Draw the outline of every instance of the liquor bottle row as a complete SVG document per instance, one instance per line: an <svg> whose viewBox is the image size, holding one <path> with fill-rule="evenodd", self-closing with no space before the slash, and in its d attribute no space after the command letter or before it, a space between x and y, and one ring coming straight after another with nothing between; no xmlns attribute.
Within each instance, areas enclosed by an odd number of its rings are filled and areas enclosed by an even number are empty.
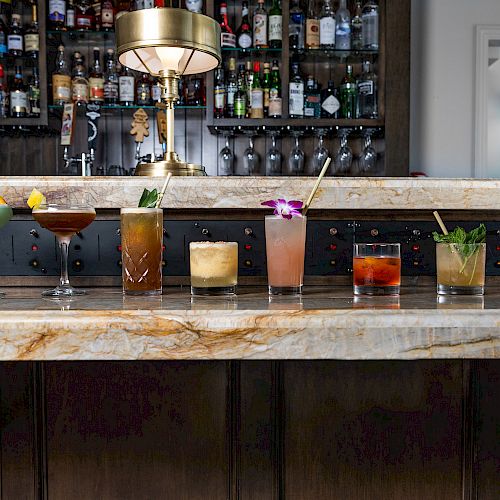
<svg viewBox="0 0 500 500"><path fill-rule="evenodd" d="M40 117L40 85L38 67L33 67L32 72L27 85L25 84L22 66L15 66L15 72L8 82L3 67L0 63L0 119L10 117L15 118L36 117Z"/></svg>
<svg viewBox="0 0 500 500"><path fill-rule="evenodd" d="M5 13L0 13L0 59L8 56L12 58L16 58L25 56L30 58L37 59L39 55L39 31L37 13L37 7L35 3L31 6L32 12L32 18L30 23L23 28L21 18L21 14L17 13L12 13L9 22Z"/></svg>
<svg viewBox="0 0 500 500"><path fill-rule="evenodd" d="M260 62L247 61L246 65L240 64L236 74L236 58L229 58L227 73L222 67L215 70L214 97L214 117L219 118L262 118L267 117L278 118L282 116L281 82L278 61L274 60L271 65L268 61L263 64L263 72L262 76Z"/></svg>
<svg viewBox="0 0 500 500"><path fill-rule="evenodd" d="M149 74L141 73L138 78L128 68L117 63L113 49L107 49L104 59L104 69L101 63L100 48L94 47L93 51L93 61L90 71L86 69L84 56L78 51L73 53L71 74L64 53L64 45L59 45L56 63L56 69L52 76L52 100L54 105L62 105L69 102L82 103L92 102L100 104L128 106L149 106L160 101L161 91L158 80L151 78ZM194 76L186 80L181 80L180 85L181 105L200 106L205 104L203 79Z"/></svg>
<svg viewBox="0 0 500 500"><path fill-rule="evenodd" d="M334 176L361 175L376 175L378 154L373 145L372 141L373 129L364 129L363 134L363 147L359 155L355 155L348 143L349 129L338 129L338 135L340 142L338 149L330 153L325 142L327 131L321 128L317 132L317 145L311 155L307 157L300 143L300 132L291 132L294 139L294 145L290 152L286 161L277 145L279 135L276 131L270 134L271 144L263 161L254 146L254 139L252 133L248 133L248 146L243 153L242 166L239 170L242 175L265 175L269 176L292 175L318 175L328 157L332 157L333 161L327 175ZM218 175L235 175L235 168L237 161L230 145L229 136L226 135L225 144L219 153Z"/></svg>
<svg viewBox="0 0 500 500"><path fill-rule="evenodd" d="M50 30L65 31L63 30L100 31L110 31L114 30L115 21L119 16L128 11L168 6L164 0L53 0L49 0L48 17L48 26ZM201 12L203 5L202 0L185 0L185 8L194 12Z"/></svg>
<svg viewBox="0 0 500 500"><path fill-rule="evenodd" d="M377 76L373 70L370 61L364 61L363 66L363 72L355 78L352 65L346 65L346 73L337 89L331 79L324 90L311 74L304 80L300 73L299 63L292 63L292 69L289 87L289 118L311 118L354 119L360 118L373 119L378 118L378 93Z"/></svg>
<svg viewBox="0 0 500 500"><path fill-rule="evenodd" d="M320 9L317 0L308 0L306 11L301 5L301 0L293 0L290 10L289 25L289 45L292 50L315 49L360 50L377 50L379 46L379 12L376 0L366 0L363 6L361 1L356 1L352 16L347 6L347 0L340 0L336 13L332 0L322 0ZM221 46L228 48L270 48L279 49L282 45L282 11L278 0L273 0L268 13L264 6L264 0L257 0L257 4L253 11L253 15L251 19L247 1L242 1L241 22L235 32L231 27L228 16L226 3L220 3Z"/></svg>

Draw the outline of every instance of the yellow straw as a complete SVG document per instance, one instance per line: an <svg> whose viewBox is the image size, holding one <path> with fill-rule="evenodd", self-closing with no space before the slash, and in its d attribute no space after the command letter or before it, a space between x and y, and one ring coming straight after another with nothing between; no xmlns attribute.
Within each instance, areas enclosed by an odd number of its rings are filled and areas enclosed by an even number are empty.
<svg viewBox="0 0 500 500"><path fill-rule="evenodd" d="M164 184L161 190L156 203L156 208L159 208L160 206L165 193L168 185L172 176L173 175L169 172L166 179Z"/></svg>
<svg viewBox="0 0 500 500"><path fill-rule="evenodd" d="M444 235L448 235L449 233L442 219L437 211L434 211L433 214L441 229Z"/></svg>
<svg viewBox="0 0 500 500"><path fill-rule="evenodd" d="M302 215L305 216L314 197L319 187L320 183L326 172L329 166L331 161L331 157L328 157L325 162L322 169L310 194L304 206L302 211Z"/></svg>

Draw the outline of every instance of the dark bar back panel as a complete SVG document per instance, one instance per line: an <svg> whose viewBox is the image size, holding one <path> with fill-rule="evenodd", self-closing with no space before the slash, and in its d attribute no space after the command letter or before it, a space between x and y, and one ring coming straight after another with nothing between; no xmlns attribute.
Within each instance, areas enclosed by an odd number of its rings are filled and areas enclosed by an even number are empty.
<svg viewBox="0 0 500 500"><path fill-rule="evenodd" d="M0 363L1 419L1 499L102 500L129 499L228 500L333 500L470 499L492 500L498 498L498 468L500 464L500 443L498 438L500 363L496 361L454 361L382 362L277 362L99 362Z"/></svg>

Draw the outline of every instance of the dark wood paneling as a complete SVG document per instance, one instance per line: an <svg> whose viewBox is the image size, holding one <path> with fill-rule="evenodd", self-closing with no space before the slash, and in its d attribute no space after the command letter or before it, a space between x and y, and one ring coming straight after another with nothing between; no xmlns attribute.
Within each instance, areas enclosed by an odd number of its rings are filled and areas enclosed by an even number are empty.
<svg viewBox="0 0 500 500"><path fill-rule="evenodd" d="M227 473L225 419L226 376L225 363L51 363L46 370L47 406L47 434L49 499L54 500L74 498L94 500L169 498L179 500L218 500L227 498Z"/></svg>
<svg viewBox="0 0 500 500"><path fill-rule="evenodd" d="M462 368L461 361L409 362L360 363L354 362L286 362L284 370L286 411L285 424L285 499L290 500L379 499L383 500L424 499L456 500L461 497Z"/></svg>

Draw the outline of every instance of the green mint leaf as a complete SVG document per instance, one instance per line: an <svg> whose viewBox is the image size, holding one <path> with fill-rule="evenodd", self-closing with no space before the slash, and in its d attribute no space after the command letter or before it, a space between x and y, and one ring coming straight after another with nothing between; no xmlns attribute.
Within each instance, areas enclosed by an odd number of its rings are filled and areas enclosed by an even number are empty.
<svg viewBox="0 0 500 500"><path fill-rule="evenodd" d="M151 191L145 188L141 197L139 203L138 207L145 208L153 208L157 205L156 204L158 197L158 193L156 189L154 189Z"/></svg>
<svg viewBox="0 0 500 500"><path fill-rule="evenodd" d="M481 225L467 233L463 228L457 226L454 230L447 235L440 234L436 232L433 232L434 241L438 243L446 243L453 244L456 251L460 253L466 260L474 254L479 247L474 246L486 242L486 228L484 224L479 224Z"/></svg>

